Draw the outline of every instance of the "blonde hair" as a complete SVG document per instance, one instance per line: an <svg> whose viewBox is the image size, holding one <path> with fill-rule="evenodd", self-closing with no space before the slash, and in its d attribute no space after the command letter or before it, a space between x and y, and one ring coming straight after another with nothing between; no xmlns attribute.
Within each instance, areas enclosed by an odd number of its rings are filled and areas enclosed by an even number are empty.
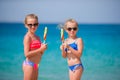
<svg viewBox="0 0 120 80"><path fill-rule="evenodd" d="M68 19L65 23L64 25L64 29L68 28L67 27L68 22L75 23L77 28L78 28L78 24L76 20L72 19Z"/></svg>
<svg viewBox="0 0 120 80"><path fill-rule="evenodd" d="M24 22L24 24L27 24L27 19L30 18L36 19L38 22L38 16L34 14L29 14L27 15L26 16Z"/></svg>

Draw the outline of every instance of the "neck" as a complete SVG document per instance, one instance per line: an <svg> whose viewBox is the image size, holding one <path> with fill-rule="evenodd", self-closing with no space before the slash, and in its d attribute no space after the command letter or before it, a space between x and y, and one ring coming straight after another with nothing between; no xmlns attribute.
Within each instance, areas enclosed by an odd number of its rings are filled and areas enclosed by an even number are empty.
<svg viewBox="0 0 120 80"><path fill-rule="evenodd" d="M69 36L69 39L76 39L78 37L76 36Z"/></svg>
<svg viewBox="0 0 120 80"><path fill-rule="evenodd" d="M28 30L28 34L32 37L33 36L35 36L35 34L29 31Z"/></svg>

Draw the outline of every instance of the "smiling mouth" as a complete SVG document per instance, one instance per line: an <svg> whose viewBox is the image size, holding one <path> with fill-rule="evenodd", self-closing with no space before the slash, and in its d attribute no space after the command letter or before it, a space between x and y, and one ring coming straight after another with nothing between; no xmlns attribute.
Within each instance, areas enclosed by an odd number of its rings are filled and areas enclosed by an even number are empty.
<svg viewBox="0 0 120 80"><path fill-rule="evenodd" d="M32 28L32 30L35 30L35 28Z"/></svg>
<svg viewBox="0 0 120 80"><path fill-rule="evenodd" d="M74 34L74 32L71 32L71 34Z"/></svg>

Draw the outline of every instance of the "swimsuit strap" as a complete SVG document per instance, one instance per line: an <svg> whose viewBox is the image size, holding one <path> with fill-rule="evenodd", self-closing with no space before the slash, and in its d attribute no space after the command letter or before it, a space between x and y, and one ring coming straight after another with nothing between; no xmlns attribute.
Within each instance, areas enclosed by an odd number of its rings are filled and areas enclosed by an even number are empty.
<svg viewBox="0 0 120 80"><path fill-rule="evenodd" d="M72 43L75 43L75 45L78 39L77 37ZM68 42L68 38L63 41ZM71 43L70 42L70 44L71 44Z"/></svg>
<svg viewBox="0 0 120 80"><path fill-rule="evenodd" d="M75 43L76 44L78 39L77 37L73 43Z"/></svg>

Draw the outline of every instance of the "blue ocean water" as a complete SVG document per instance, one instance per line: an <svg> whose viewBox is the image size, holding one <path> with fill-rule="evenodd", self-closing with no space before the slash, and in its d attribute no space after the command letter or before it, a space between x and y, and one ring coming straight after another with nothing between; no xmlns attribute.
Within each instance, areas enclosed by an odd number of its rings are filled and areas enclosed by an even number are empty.
<svg viewBox="0 0 120 80"><path fill-rule="evenodd" d="M81 59L84 66L84 71L82 76L82 80L120 80L120 75L119 77L120 71L120 25L106 24L79 24L79 30L77 34L77 36L82 38L84 43L84 47L83 54ZM23 38L24 36L27 31L23 24L19 23L0 23L0 71L0 80L22 80L23 78L22 65L23 60L25 59L23 51ZM61 43L60 38L60 31L57 27L58 24L40 24L40 25L36 33L36 34L40 36L40 37L43 42L43 35L44 27L47 26L48 28L48 33L47 38L48 48L45 52L40 63L39 74L39 80L69 80L68 72L68 68L66 59L62 58L61 53L59 48ZM66 39L67 35L65 32L65 37Z"/></svg>

